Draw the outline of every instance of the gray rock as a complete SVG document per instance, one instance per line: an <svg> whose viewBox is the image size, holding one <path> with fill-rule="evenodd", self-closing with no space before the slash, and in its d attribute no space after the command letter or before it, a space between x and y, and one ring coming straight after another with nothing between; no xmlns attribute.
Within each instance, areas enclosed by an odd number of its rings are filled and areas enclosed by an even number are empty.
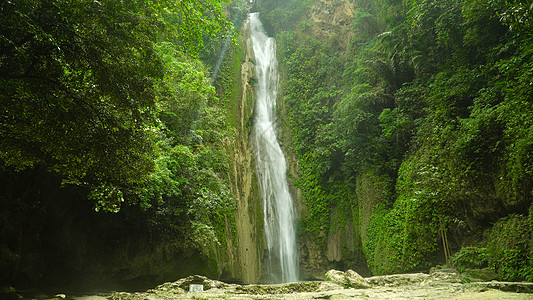
<svg viewBox="0 0 533 300"><path fill-rule="evenodd" d="M495 289L507 292L524 293L533 293L533 282L508 282L492 281L490 282L480 282L472 283L472 285L487 288Z"/></svg>
<svg viewBox="0 0 533 300"><path fill-rule="evenodd" d="M343 286L345 283L345 276L344 272L337 270L332 269L327 272L325 276L325 280L328 281L338 284Z"/></svg>
<svg viewBox="0 0 533 300"><path fill-rule="evenodd" d="M345 272L346 278L348 282L348 286L352 288L369 288L370 284L360 275L354 271L353 270L349 270Z"/></svg>
<svg viewBox="0 0 533 300"><path fill-rule="evenodd" d="M325 278L326 281L329 281L347 288L358 288L356 289L365 288L369 288L370 284L361 276L353 270L348 270L347 272L343 272L338 270L334 270L332 269L326 273Z"/></svg>
<svg viewBox="0 0 533 300"><path fill-rule="evenodd" d="M422 284L427 282L431 279L430 275L422 273L416 273L412 274L399 274L379 276L374 276L366 279L368 283L372 285L379 286L393 287L398 286L418 284Z"/></svg>
<svg viewBox="0 0 533 300"><path fill-rule="evenodd" d="M189 290L190 285L203 285L204 290L208 290L214 288L219 288L227 286L227 284L223 282L215 280L212 280L204 276L198 275L191 275L193 276L186 277L174 282L168 282L161 285L155 288L155 290L163 291L167 291L171 290L176 292L180 292L182 293Z"/></svg>
<svg viewBox="0 0 533 300"><path fill-rule="evenodd" d="M452 268L443 268L439 269L433 268L430 271L430 275L433 281L446 281L452 283L460 283L461 281L460 276L457 270Z"/></svg>

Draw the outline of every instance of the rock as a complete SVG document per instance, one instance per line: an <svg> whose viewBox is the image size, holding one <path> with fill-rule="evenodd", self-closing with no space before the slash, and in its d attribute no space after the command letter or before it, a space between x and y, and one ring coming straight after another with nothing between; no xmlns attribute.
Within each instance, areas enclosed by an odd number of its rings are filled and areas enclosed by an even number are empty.
<svg viewBox="0 0 533 300"><path fill-rule="evenodd" d="M397 286L408 285L421 284L427 282L431 279L430 275L422 273L415 273L413 274L399 274L379 276L374 276L366 279L369 284L379 286L393 287Z"/></svg>
<svg viewBox="0 0 533 300"><path fill-rule="evenodd" d="M249 299L265 300L282 299L286 300L309 299L413 299L454 299L458 300L473 299L531 299L531 294L516 294L518 293L533 293L533 283L491 282L462 284L458 283L451 283L446 280L433 280L432 275L419 273L415 274L399 274L366 278L371 282L380 282L382 286L377 285L367 289L361 289L345 288L348 281L347 277L359 278L351 271L343 272L335 270L331 270L326 277L339 279L342 285L329 281L314 281L262 285L258 284L252 285L222 284L220 288L214 288L198 293L174 293L174 287L181 290L179 286L188 282L201 279L212 286L220 282L195 276L162 285L155 289L142 293L138 292L134 293L115 292L106 299L113 300L165 300L218 299L236 300ZM445 274L452 274L456 272L444 270L435 275L439 278ZM86 300L77 297L72 300ZM511 291L515 294L503 291Z"/></svg>
<svg viewBox="0 0 533 300"><path fill-rule="evenodd" d="M360 275L354 271L353 270L349 270L345 272L346 278L348 282L348 286L352 288L369 288L370 286L368 282Z"/></svg>
<svg viewBox="0 0 533 300"><path fill-rule="evenodd" d="M330 270L326 273L325 278L326 281L330 281L332 282L343 286L345 283L345 276L344 272L332 269L333 270Z"/></svg>
<svg viewBox="0 0 533 300"><path fill-rule="evenodd" d="M496 280L498 279L498 276L492 268L485 268L481 269L467 269L463 272L461 274L461 281L466 283L471 282L484 282Z"/></svg>
<svg viewBox="0 0 533 300"><path fill-rule="evenodd" d="M317 292L321 292L339 290L344 289L344 286L341 286L332 282L326 281L321 281L320 284L319 289L318 287Z"/></svg>
<svg viewBox="0 0 533 300"><path fill-rule="evenodd" d="M459 274L457 270L452 268L441 268L443 269L432 268L430 271L430 275L433 281L444 281L452 283L460 283L461 281Z"/></svg>
<svg viewBox="0 0 533 300"><path fill-rule="evenodd" d="M318 291L321 287L321 283L314 281L308 281L306 282L298 282L281 284L261 285L251 285L237 286L235 290L240 294L263 295L270 295L288 294L308 292L314 292Z"/></svg>
<svg viewBox="0 0 533 300"><path fill-rule="evenodd" d="M349 270L346 272L335 270L332 269L326 273L325 278L326 281L329 281L348 288L369 288L370 284L361 276L353 270Z"/></svg>
<svg viewBox="0 0 533 300"><path fill-rule="evenodd" d="M524 293L533 293L533 282L506 282L492 281L490 282L480 282L474 283L471 285L487 288L495 289L507 292Z"/></svg>
<svg viewBox="0 0 533 300"><path fill-rule="evenodd" d="M227 286L227 284L220 281L212 280L204 276L196 275L191 276L187 277L174 282L168 282L161 285L155 288L155 290L160 291L167 291L171 290L175 293L184 293L189 290L190 285L203 285L203 290L208 290L214 288L219 288Z"/></svg>

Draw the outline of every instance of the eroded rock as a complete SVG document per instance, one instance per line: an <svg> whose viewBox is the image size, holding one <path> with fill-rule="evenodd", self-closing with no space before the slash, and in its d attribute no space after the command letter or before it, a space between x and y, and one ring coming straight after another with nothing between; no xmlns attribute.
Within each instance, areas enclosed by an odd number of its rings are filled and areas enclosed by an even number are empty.
<svg viewBox="0 0 533 300"><path fill-rule="evenodd" d="M331 270L326 273L325 278L326 281L330 281L344 287L351 288L369 288L370 284L361 276L353 270L349 270L344 272L337 270Z"/></svg>
<svg viewBox="0 0 533 300"><path fill-rule="evenodd" d="M472 285L487 288L495 289L507 292L524 293L533 293L533 282L506 282L493 281L489 282L478 282ZM532 297L533 299L533 294Z"/></svg>
<svg viewBox="0 0 533 300"><path fill-rule="evenodd" d="M183 292L188 291L191 284L199 285L203 285L203 290L208 290L214 288L223 288L229 285L225 283L220 281L210 279L204 276L198 275L191 275L193 276L186 277L174 282L168 282L158 286L153 290L160 291L167 291L172 290L178 293L185 293Z"/></svg>
<svg viewBox="0 0 533 300"><path fill-rule="evenodd" d="M533 299L533 283L488 282L463 284L454 282L459 276L455 270L449 269L432 270L429 274L418 273L412 274L401 274L372 277L364 280L373 284L372 288L364 289L346 288L349 281L355 281L360 279L357 273L352 271L345 272L334 270L330 270L327 275L330 281L317 281L262 285L246 285L228 284L201 276L191 276L174 282L162 284L156 288L143 293L114 293L107 299L114 300L169 300L192 299L222 299L233 300L252 299L277 300L282 299L291 300L306 299L403 299L407 300L415 298L450 299L464 300L469 299ZM202 292L188 292L183 289L189 284L196 284L200 282L208 289ZM335 283L330 279L335 279L340 283Z"/></svg>
<svg viewBox="0 0 533 300"><path fill-rule="evenodd" d="M288 294L306 292L316 292L319 288L321 284L315 281L308 282L299 282L282 284L266 285L251 285L237 286L235 290L239 293L256 295L277 294Z"/></svg>
<svg viewBox="0 0 533 300"><path fill-rule="evenodd" d="M395 274L391 275L375 276L367 278L366 279L369 284L376 286L381 286L392 287L406 285L421 284L427 282L431 279L430 275L422 273L416 273L412 274Z"/></svg>

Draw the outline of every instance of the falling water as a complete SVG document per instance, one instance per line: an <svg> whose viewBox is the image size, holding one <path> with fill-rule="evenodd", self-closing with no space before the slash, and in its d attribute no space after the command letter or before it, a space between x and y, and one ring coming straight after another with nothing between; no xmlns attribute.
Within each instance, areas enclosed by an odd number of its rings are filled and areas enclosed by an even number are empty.
<svg viewBox="0 0 533 300"><path fill-rule="evenodd" d="M250 17L251 37L256 60L256 74L258 81L258 86L254 125L254 132L256 147L256 160L259 182L263 203L263 209L265 232L268 251L270 272L272 282L293 282L298 280L298 259L295 234L295 214L293 201L289 192L286 174L286 161L277 139L275 126L276 110L276 99L278 80L275 39L267 37L257 13L252 13Z"/></svg>

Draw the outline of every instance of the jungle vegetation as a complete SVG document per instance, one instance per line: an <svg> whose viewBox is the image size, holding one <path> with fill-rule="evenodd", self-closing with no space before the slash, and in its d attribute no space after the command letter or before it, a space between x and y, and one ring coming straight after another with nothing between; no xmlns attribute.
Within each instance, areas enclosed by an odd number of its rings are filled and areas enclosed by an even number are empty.
<svg viewBox="0 0 533 300"><path fill-rule="evenodd" d="M355 259L364 261L374 275L424 270L436 264L454 264L458 269L491 268L503 280L533 280L533 6L528 0L350 0L355 10L349 36L317 37L306 17L315 0L258 0L253 2L269 31L277 36L284 116L299 169L294 182L302 192L306 209L299 225L301 235L309 235L326 247L325 237L332 228L332 212L338 212L334 222L352 227L357 236L353 253L347 248L344 264L349 268ZM0 284L36 282L60 261L47 261L37 253L61 248L42 233L57 222L52 216L75 222L62 208L87 210L106 222L92 225L113 249L127 235L152 241L171 240L177 248L213 259L219 254L212 246L234 232L229 219L235 207L226 182L228 160L222 143L234 136L226 111L230 97L224 93L219 100L208 76L224 42L242 22L248 1L204 0L177 1L163 0L8 0L0 2L0 259ZM218 85L231 90L233 74L222 74ZM66 229L53 227L52 234L64 234ZM117 215L122 225L114 229Z"/></svg>
<svg viewBox="0 0 533 300"><path fill-rule="evenodd" d="M533 280L532 202L533 191L533 6L530 1L502 0L351 0L355 11L348 47L342 46L347 37L333 35L318 38L305 10L312 2L264 0L257 4L276 33L280 63L283 69L282 92L299 171L296 181L305 198L308 213L301 220L303 231L326 244L325 238L332 225L330 217L333 211L341 212L340 223L350 220L359 236L354 249L362 248L362 253L352 253L345 262L348 267L353 256L365 259L372 273L379 274L424 270L436 264L476 265L475 261L483 261L483 267L492 267L502 279ZM292 6L303 7L298 16Z"/></svg>
<svg viewBox="0 0 533 300"><path fill-rule="evenodd" d="M46 232L54 221L49 219L55 212L74 223L66 226L77 227L76 216L67 216L80 210L83 216L98 212L105 222L91 225L92 230L119 237L107 237L114 241L136 236L148 237L148 244L162 239L173 241L179 249L212 254L212 243L217 241L214 223L224 221L223 215L234 207L225 182L227 158L222 148L222 141L233 136L225 114L225 105L219 101L209 78L208 70L219 53L221 42L235 34L229 11L243 14L242 1L233 4L226 0L162 1L22 0L0 2L0 175L2 182L0 222L0 283L31 283L40 280L47 268L61 269L60 263L69 265L68 259L51 263L38 254L55 249L52 241L46 241ZM124 224L118 233L111 228L118 220ZM59 229L59 236L72 229Z"/></svg>

